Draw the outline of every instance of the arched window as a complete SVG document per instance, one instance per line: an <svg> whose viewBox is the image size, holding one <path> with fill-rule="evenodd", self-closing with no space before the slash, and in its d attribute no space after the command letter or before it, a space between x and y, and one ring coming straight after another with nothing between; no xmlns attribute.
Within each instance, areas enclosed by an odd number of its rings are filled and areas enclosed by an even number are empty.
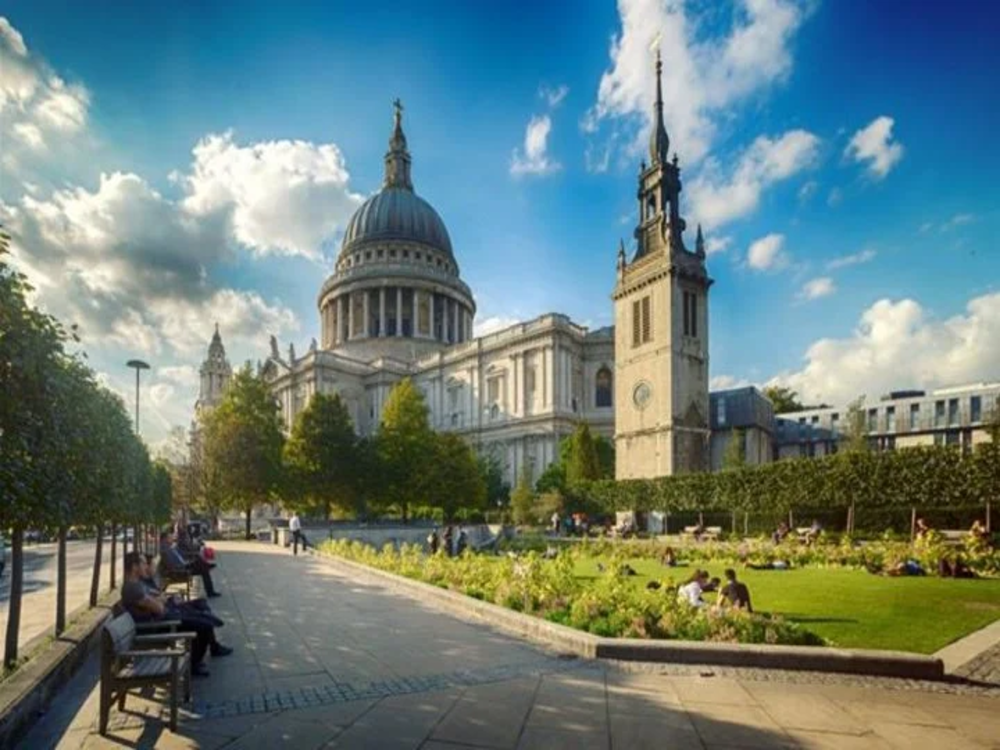
<svg viewBox="0 0 1000 750"><path fill-rule="evenodd" d="M596 373L595 384L595 403L596 407L612 407L612 375L610 371L607 367L603 367Z"/></svg>

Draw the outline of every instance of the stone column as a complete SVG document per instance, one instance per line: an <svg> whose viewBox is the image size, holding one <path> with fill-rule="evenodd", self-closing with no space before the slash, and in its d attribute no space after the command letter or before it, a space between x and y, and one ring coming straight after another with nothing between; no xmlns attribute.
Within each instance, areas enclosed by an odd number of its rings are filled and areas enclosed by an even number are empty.
<svg viewBox="0 0 1000 750"><path fill-rule="evenodd" d="M402 330L402 287L397 287L396 304L396 336L400 337L403 335Z"/></svg>
<svg viewBox="0 0 1000 750"><path fill-rule="evenodd" d="M430 332L429 334L431 339L436 339L435 324L435 296L432 290L429 293L429 312L430 318L429 322L430 326Z"/></svg>
<svg viewBox="0 0 1000 750"><path fill-rule="evenodd" d="M383 286L379 291L379 337L386 337L386 310L385 289Z"/></svg>
<svg viewBox="0 0 1000 750"><path fill-rule="evenodd" d="M362 336L366 338L370 336L370 290L364 289L362 292L363 296L363 313L364 319L362 329Z"/></svg>
<svg viewBox="0 0 1000 750"><path fill-rule="evenodd" d="M348 323L347 340L351 340L354 334L355 326L354 316L353 293L349 293L345 296L347 297L348 317Z"/></svg>
<svg viewBox="0 0 1000 750"><path fill-rule="evenodd" d="M460 342L460 335L458 323L459 321L459 304L453 300L452 318L453 322L452 340L454 344Z"/></svg>

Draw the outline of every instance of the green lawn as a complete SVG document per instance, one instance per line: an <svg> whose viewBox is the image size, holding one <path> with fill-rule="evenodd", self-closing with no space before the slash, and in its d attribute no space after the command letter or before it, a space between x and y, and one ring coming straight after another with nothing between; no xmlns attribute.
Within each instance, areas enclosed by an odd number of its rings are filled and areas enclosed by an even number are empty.
<svg viewBox="0 0 1000 750"><path fill-rule="evenodd" d="M1000 579L959 580L924 577L887 578L848 568L802 568L788 571L737 570L739 577L749 586L755 610L780 614L838 646L909 651L929 654L1000 618ZM682 582L694 568L681 567L669 570L652 559L636 559L628 562L639 574L630 580L643 587L652 578ZM582 559L577 566L577 575L583 578L598 576L596 559ZM722 577L726 565L709 563L706 567L712 575Z"/></svg>

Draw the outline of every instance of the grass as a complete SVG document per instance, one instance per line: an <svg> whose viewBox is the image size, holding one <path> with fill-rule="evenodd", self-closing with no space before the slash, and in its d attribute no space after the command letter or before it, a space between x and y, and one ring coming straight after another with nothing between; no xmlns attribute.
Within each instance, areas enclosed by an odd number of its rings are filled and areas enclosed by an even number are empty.
<svg viewBox="0 0 1000 750"><path fill-rule="evenodd" d="M783 571L738 570L738 575L749 587L755 610L778 614L827 639L835 646L898 650L929 654L1000 618L1000 579L959 580L925 577L888 578L849 568L809 567ZM638 575L629 579L637 586L645 586L650 579L682 581L694 570L689 567L668 569L651 559L634 559L628 561ZM577 563L576 574L583 579L598 576L597 559L584 557ZM726 565L710 563L704 566L714 576L722 577Z"/></svg>

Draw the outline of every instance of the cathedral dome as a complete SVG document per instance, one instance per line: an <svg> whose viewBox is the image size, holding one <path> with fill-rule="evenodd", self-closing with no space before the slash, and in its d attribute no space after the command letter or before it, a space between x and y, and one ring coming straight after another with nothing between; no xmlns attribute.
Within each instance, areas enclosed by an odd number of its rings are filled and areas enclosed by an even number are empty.
<svg viewBox="0 0 1000 750"><path fill-rule="evenodd" d="M402 240L420 243L452 256L452 246L445 224L432 206L405 186L390 185L385 187L366 201L355 213L348 224L343 239L342 252L347 253L370 241Z"/></svg>

